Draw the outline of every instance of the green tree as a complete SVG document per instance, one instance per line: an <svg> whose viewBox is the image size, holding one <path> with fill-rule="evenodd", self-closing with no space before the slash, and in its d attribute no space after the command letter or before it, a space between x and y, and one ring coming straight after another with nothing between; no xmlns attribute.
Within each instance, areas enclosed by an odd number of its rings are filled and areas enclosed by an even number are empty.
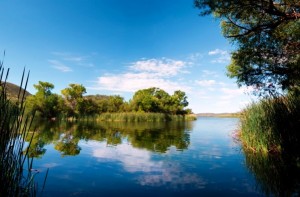
<svg viewBox="0 0 300 197"><path fill-rule="evenodd" d="M89 95L84 98L86 98L93 101L96 105L97 113L101 113L109 111L108 110L108 104L109 96L104 95L100 95L99 94L95 95Z"/></svg>
<svg viewBox="0 0 300 197"><path fill-rule="evenodd" d="M232 52L231 62L228 68L228 76L232 78L236 78L238 85L254 86L261 93L276 93L278 89L287 90L292 90L299 89L300 81L300 0L245 0L241 1L233 0L195 0L195 6L201 9L201 15L207 15L213 13L215 17L220 18L224 36L230 40L234 45L236 50Z"/></svg>
<svg viewBox="0 0 300 197"><path fill-rule="evenodd" d="M132 110L136 111L151 112L164 112L164 102L167 102L169 99L169 94L162 90L158 88L153 87L151 88L139 90L135 93L130 103L131 105Z"/></svg>
<svg viewBox="0 0 300 197"><path fill-rule="evenodd" d="M134 94L133 98L130 102L131 109L134 111L155 112L164 113L181 114L185 114L187 113L184 108L188 106L187 96L186 96L185 92L179 90L175 91L173 95L171 96L165 91L161 89L153 87L154 88L143 89L138 91Z"/></svg>
<svg viewBox="0 0 300 197"><path fill-rule="evenodd" d="M61 92L65 101L65 106L64 110L65 114L69 117L77 117L82 114L84 114L84 109L85 111L84 105L85 105L84 101L83 94L86 93L86 89L83 85L77 84L69 84L69 87L62 90Z"/></svg>
<svg viewBox="0 0 300 197"><path fill-rule="evenodd" d="M187 114L187 112L184 108L188 106L187 96L186 96L185 92L178 90L174 92L175 93L171 96L170 111L171 113L176 114L183 114L181 115Z"/></svg>
<svg viewBox="0 0 300 197"><path fill-rule="evenodd" d="M39 81L39 83L34 85L34 86L37 91L35 95L29 96L28 96L26 100L27 110L30 111L37 111L40 115L42 117L47 118L51 118L56 117L60 114L61 110L59 103L61 99L58 95L51 92L54 87L53 83Z"/></svg>
<svg viewBox="0 0 300 197"><path fill-rule="evenodd" d="M118 95L112 95L114 96L109 96L107 106L107 112L118 112L123 111L124 99L124 98Z"/></svg>
<svg viewBox="0 0 300 197"><path fill-rule="evenodd" d="M91 99L87 98L84 98L83 103L79 106L83 109L78 110L84 115L92 116L97 114L98 112L99 114L98 106L96 102Z"/></svg>

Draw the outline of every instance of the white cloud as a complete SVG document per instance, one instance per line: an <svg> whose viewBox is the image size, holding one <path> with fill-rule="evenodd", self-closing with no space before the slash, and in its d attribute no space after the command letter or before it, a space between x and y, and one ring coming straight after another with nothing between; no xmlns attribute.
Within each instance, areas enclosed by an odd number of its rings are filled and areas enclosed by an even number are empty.
<svg viewBox="0 0 300 197"><path fill-rule="evenodd" d="M218 77L218 76L217 72L209 70L202 70L202 74L203 72L202 76L205 77L210 77L208 76L213 77Z"/></svg>
<svg viewBox="0 0 300 197"><path fill-rule="evenodd" d="M197 84L204 87L208 87L216 84L216 81L214 80L197 80L195 81L196 83Z"/></svg>
<svg viewBox="0 0 300 197"><path fill-rule="evenodd" d="M218 57L210 62L214 63L227 63L229 62L231 58L229 53L227 51L219 49L214 49L216 50L210 51L209 50L208 55L212 56L216 56Z"/></svg>
<svg viewBox="0 0 300 197"><path fill-rule="evenodd" d="M186 66L186 62L182 61L175 60L163 58L164 59L155 59L143 60L135 62L129 67L131 71L141 72L145 72L154 74L158 76L167 77L176 76L177 74L187 72L182 69Z"/></svg>
<svg viewBox="0 0 300 197"><path fill-rule="evenodd" d="M162 89L170 93L174 91L179 89L186 92L190 92L191 88L178 80L171 79L174 77L180 74L187 73L186 69L185 71L186 62L168 59L162 58L164 59L156 59L142 60L131 64L126 72L122 74L107 74L103 76L98 77L97 83L96 87L89 88L91 89L108 90L112 91L129 92L134 92L138 90L153 87L157 87Z"/></svg>
<svg viewBox="0 0 300 197"><path fill-rule="evenodd" d="M63 72L70 72L73 70L68 66L67 66L61 62L57 60L48 60L48 61L52 66L54 68Z"/></svg>
<svg viewBox="0 0 300 197"><path fill-rule="evenodd" d="M216 49L212 51L208 51L210 52L207 54L212 55L216 55L221 54L219 55L224 55L228 54L228 52L223 50L217 49Z"/></svg>

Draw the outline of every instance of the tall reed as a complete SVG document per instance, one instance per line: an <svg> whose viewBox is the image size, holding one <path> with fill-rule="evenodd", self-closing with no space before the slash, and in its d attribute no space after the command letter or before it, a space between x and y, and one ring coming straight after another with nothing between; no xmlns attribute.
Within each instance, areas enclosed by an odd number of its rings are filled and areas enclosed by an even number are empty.
<svg viewBox="0 0 300 197"><path fill-rule="evenodd" d="M25 91L21 88L24 84L26 90L29 72L25 80L25 69L23 72L21 83L18 96L18 101L14 103L7 98L6 86L6 82L9 72L9 68L5 74L2 60L0 67L0 185L0 196L35 196L36 192L35 185L33 180L34 174L31 170L32 166L32 160L28 156L28 152L23 150L26 145L24 140L27 134L32 121L33 117L25 117L24 112L25 107L24 104L24 99Z"/></svg>
<svg viewBox="0 0 300 197"><path fill-rule="evenodd" d="M241 139L245 146L252 150L267 153L273 152L277 153L282 152L299 156L300 144L300 97L296 94L289 94L289 95L273 98L266 98L256 103L253 103L247 107L241 115Z"/></svg>

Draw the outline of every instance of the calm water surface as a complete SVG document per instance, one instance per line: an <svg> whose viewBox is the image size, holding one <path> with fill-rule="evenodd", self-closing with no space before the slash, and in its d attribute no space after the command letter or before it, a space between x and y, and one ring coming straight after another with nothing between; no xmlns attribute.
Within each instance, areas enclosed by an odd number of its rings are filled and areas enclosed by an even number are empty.
<svg viewBox="0 0 300 197"><path fill-rule="evenodd" d="M126 123L61 123L41 124L33 140L33 145L30 151L31 156L35 156L34 165L40 172L36 177L41 187L47 167L49 171L43 196L159 196L264 196L265 194L258 186L252 173L247 169L245 157L240 146L232 137L233 133L237 127L239 120L234 118L200 118L196 121L183 123L148 123L132 124Z"/></svg>

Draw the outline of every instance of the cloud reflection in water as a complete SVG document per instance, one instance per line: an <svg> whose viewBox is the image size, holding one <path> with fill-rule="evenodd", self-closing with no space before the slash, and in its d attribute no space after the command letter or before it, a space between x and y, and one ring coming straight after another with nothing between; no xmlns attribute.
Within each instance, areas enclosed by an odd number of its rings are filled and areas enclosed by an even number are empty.
<svg viewBox="0 0 300 197"><path fill-rule="evenodd" d="M153 153L144 149L138 149L133 147L129 144L124 143L114 147L107 147L105 143L100 143L93 141L91 141L84 145L90 147L92 152L92 156L96 158L101 162L106 161L113 161L120 162L124 170L128 172L137 174L136 180L140 185L147 186L159 187L161 186L176 190L184 190L185 187L193 188L197 189L201 189L205 188L206 183L200 176L195 173L189 173L184 171L183 166L177 163L174 163L163 160L159 161L155 161L153 158Z"/></svg>

